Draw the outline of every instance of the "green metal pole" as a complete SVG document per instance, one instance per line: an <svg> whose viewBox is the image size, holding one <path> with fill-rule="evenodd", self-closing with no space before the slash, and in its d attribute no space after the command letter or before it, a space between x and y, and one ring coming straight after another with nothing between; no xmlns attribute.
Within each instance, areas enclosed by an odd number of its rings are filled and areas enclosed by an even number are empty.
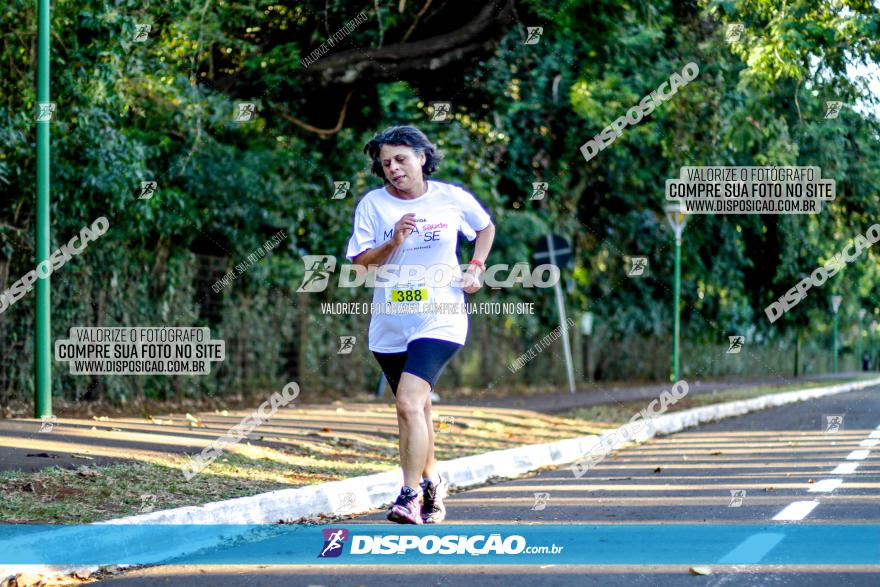
<svg viewBox="0 0 880 587"><path fill-rule="evenodd" d="M37 279L36 288L35 332L35 416L39 418L52 415L51 398L51 373L50 350L51 345L50 278ZM37 122L37 191L36 214L36 264L49 258L50 252L49 157L50 121ZM47 103L50 99L49 45L50 41L50 0L38 0L38 36L37 99L38 103Z"/></svg>
<svg viewBox="0 0 880 587"><path fill-rule="evenodd" d="M862 320L860 317L859 322L859 326L857 332L857 336L856 340L857 344L856 365L856 370L860 372L862 371Z"/></svg>
<svg viewBox="0 0 880 587"><path fill-rule="evenodd" d="M680 308L680 299L681 259L681 240L676 237L675 254L674 298L674 326L673 349L672 372L671 381L676 383L679 379L679 346L680 318L679 314Z"/></svg>
<svg viewBox="0 0 880 587"><path fill-rule="evenodd" d="M833 347L834 358L833 363L833 369L834 373L838 373L838 314L836 311L834 314L834 319L833 328L834 332Z"/></svg>

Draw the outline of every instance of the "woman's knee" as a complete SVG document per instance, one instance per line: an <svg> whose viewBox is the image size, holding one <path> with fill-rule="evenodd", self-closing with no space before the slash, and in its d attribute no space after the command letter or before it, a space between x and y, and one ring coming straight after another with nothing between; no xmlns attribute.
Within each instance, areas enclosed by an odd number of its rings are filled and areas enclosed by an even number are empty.
<svg viewBox="0 0 880 587"><path fill-rule="evenodd" d="M402 383L399 387L396 398L396 406L398 414L403 417L410 418L424 417L428 396L427 392L418 385L406 385Z"/></svg>
<svg viewBox="0 0 880 587"><path fill-rule="evenodd" d="M396 402L396 407L398 415L407 419L424 418L424 401L420 402L417 398L409 396L403 396L398 394Z"/></svg>

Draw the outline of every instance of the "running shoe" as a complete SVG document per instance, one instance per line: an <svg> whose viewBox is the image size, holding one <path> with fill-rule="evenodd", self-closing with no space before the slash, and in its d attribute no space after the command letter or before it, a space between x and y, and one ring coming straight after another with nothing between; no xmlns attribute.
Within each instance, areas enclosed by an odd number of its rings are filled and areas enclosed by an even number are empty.
<svg viewBox="0 0 880 587"><path fill-rule="evenodd" d="M437 486L429 480L423 480L421 484L423 492L423 501L421 509L421 519L425 524L440 523L446 518L446 509L443 500L448 494L448 481L440 476L440 482Z"/></svg>
<svg viewBox="0 0 880 587"><path fill-rule="evenodd" d="M419 508L419 493L408 487L404 487L396 501L389 510L387 515L387 519L393 522L404 524L423 524Z"/></svg>

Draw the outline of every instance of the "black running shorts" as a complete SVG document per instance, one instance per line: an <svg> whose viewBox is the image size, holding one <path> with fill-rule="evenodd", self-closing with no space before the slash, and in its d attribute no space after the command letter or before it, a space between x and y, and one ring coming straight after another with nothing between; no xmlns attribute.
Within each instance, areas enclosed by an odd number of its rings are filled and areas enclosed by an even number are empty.
<svg viewBox="0 0 880 587"><path fill-rule="evenodd" d="M428 382L432 390L447 363L463 345L443 340L428 338L421 338L410 341L405 352L395 353L385 353L373 352L395 396L397 391L397 387L402 373L406 372L416 376Z"/></svg>

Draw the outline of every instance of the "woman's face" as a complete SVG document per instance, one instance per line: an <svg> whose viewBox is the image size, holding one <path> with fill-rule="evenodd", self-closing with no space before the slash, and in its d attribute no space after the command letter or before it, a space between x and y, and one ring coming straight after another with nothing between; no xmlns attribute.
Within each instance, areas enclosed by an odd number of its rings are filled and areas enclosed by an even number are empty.
<svg viewBox="0 0 880 587"><path fill-rule="evenodd" d="M422 167L426 159L425 154L416 154L414 150L408 146L384 145L380 151L379 157L385 176L394 187L403 192L409 192L421 187L423 178Z"/></svg>

